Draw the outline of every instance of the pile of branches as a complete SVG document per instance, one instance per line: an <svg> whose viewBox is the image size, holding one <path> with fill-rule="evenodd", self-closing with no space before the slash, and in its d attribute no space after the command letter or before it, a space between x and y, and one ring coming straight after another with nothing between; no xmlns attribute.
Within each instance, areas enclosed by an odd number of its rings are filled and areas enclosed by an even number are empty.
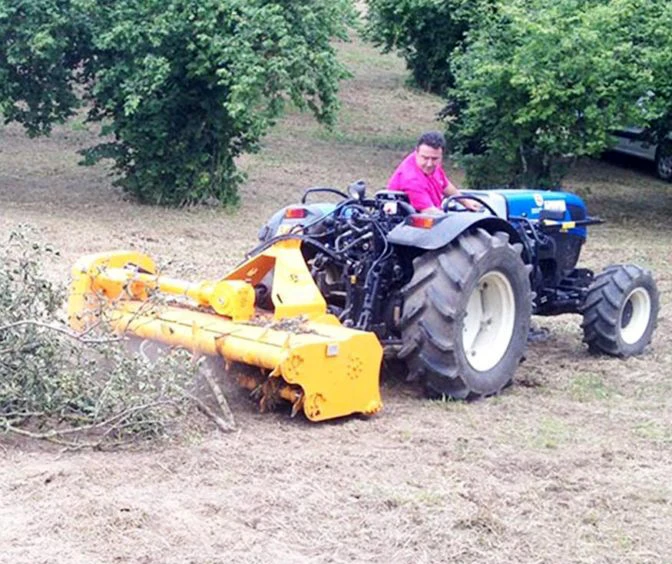
<svg viewBox="0 0 672 564"><path fill-rule="evenodd" d="M186 350L174 350L150 359L140 351L132 353L126 338L113 335L100 325L83 333L73 332L64 321L65 288L44 276L42 266L46 258L56 252L49 246L31 242L23 228L12 233L7 242L0 250L0 433L48 440L72 448L109 448L145 440L170 437L178 429L192 406L206 407L190 391L198 365Z"/></svg>

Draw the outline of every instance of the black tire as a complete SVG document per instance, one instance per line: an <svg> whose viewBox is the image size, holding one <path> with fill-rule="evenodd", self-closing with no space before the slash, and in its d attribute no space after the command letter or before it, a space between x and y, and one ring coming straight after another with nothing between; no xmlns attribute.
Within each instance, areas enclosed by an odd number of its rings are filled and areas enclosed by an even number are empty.
<svg viewBox="0 0 672 564"><path fill-rule="evenodd" d="M668 141L663 141L658 147L655 162L657 175L663 180L668 181L672 181L672 142Z"/></svg>
<svg viewBox="0 0 672 564"><path fill-rule="evenodd" d="M582 309L584 338L591 352L623 357L627 357L640 354L650 342L656 325L659 308L659 294L650 272L635 265L612 265L597 275L589 288L585 303Z"/></svg>
<svg viewBox="0 0 672 564"><path fill-rule="evenodd" d="M497 232L492 235L482 229L463 234L444 248L424 253L414 260L414 275L404 290L404 305L401 323L403 344L399 355L408 365L410 379L421 379L429 396L445 396L457 399L468 399L496 394L509 384L526 348L533 298L530 288L529 267L521 260L521 244L510 245L508 233ZM467 311L473 312L470 320Z"/></svg>

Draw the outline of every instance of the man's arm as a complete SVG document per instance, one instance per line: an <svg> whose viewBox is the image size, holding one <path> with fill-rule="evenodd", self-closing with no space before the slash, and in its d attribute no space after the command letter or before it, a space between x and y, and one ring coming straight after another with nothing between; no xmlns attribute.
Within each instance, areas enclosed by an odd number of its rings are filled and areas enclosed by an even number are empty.
<svg viewBox="0 0 672 564"><path fill-rule="evenodd" d="M428 194L424 186L415 179L405 179L402 190L406 193L412 206L417 210L423 213L429 213L429 210L433 209L440 213L439 209L435 207L434 203Z"/></svg>
<svg viewBox="0 0 672 564"><path fill-rule="evenodd" d="M439 207L435 206L425 189L421 184L411 179L405 183L403 190L409 197L410 202L413 207L421 213L439 215L445 213ZM462 193L450 181L446 176L447 184L443 194L447 196L454 195L459 195ZM472 200L460 200L461 204L471 211L478 211L481 206Z"/></svg>
<svg viewBox="0 0 672 564"><path fill-rule="evenodd" d="M444 195L448 197L453 196L458 196L463 194L450 180L446 175L447 186L444 190ZM472 211L480 211L482 207L479 203L474 200L468 199L459 199L459 203L469 210Z"/></svg>

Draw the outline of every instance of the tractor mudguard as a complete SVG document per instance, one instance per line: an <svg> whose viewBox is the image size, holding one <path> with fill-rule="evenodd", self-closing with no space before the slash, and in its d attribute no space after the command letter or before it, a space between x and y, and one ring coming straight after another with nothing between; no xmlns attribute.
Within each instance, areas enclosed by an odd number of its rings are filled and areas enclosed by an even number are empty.
<svg viewBox="0 0 672 564"><path fill-rule="evenodd" d="M425 215L421 217L431 218L436 222L430 227L419 226L420 222L414 220L418 215L407 217L405 221L390 231L387 238L389 242L399 246L413 247L425 250L433 250L443 247L454 240L465 231L473 227L480 227L491 233L498 231L503 231L509 234L512 243L520 242L520 237L510 223L498 217L475 212L448 212L442 216Z"/></svg>

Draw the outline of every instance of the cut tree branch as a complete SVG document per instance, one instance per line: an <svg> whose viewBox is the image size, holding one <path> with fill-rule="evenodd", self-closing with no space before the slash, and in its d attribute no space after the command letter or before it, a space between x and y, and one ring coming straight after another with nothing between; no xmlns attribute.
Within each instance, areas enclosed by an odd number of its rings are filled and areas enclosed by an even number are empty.
<svg viewBox="0 0 672 564"><path fill-rule="evenodd" d="M123 337L88 338L85 337L89 330L83 333L78 333L65 326L42 322L35 320L23 320L0 326L0 333L16 327L25 326L34 326L56 331L85 344L97 344L122 341Z"/></svg>

